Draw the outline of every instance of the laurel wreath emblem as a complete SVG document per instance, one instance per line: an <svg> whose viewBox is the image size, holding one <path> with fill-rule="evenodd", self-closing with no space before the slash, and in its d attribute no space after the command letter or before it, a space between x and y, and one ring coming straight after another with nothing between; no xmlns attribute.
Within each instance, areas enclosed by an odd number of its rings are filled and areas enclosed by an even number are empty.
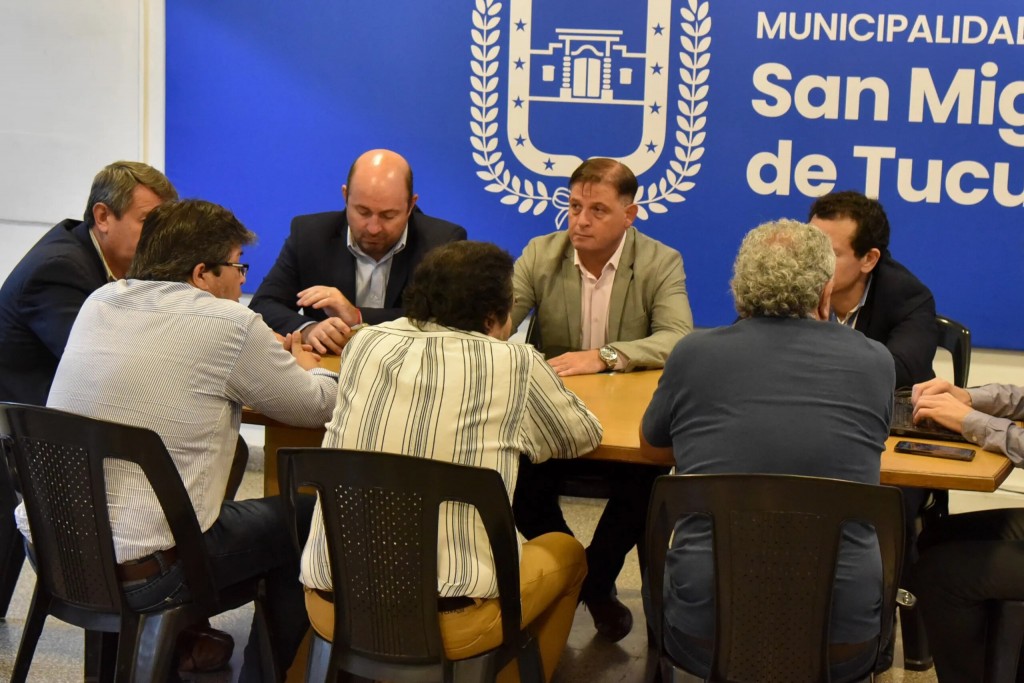
<svg viewBox="0 0 1024 683"><path fill-rule="evenodd" d="M568 188L560 187L551 193L543 182L520 178L507 168L498 146L498 60L502 2L495 0L476 0L473 14L471 76L470 141L474 150L473 159L480 168L476 175L487 184L484 190L503 195L500 200L505 205L516 205L520 213L540 216L550 205L559 210L554 220L557 228L563 227L568 209ZM637 217L645 221L651 213L662 214L670 210L666 203L685 202L684 194L695 186L693 179L700 170L704 149L710 54L710 36L711 20L708 14L710 1L687 0L687 6L680 9L680 77L676 140L669 167L658 181L639 187L635 200L638 207Z"/></svg>

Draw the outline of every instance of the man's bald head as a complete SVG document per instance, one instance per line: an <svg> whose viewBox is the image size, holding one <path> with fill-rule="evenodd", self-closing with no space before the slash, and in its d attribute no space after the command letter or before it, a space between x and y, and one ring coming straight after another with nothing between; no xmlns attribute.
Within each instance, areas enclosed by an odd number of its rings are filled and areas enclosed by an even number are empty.
<svg viewBox="0 0 1024 683"><path fill-rule="evenodd" d="M352 242L369 257L379 261L391 250L400 239L406 227L417 198L412 191L412 171L408 163L401 155L389 150L378 149L369 151L357 158L350 169L347 181L341 190L346 201L346 215Z"/></svg>
<svg viewBox="0 0 1024 683"><path fill-rule="evenodd" d="M365 152L354 161L349 170L346 182L346 186L350 191L355 181L361 180L371 182L393 182L400 180L404 182L408 199L413 200L413 179L411 167L403 157L394 151L383 149L376 149Z"/></svg>

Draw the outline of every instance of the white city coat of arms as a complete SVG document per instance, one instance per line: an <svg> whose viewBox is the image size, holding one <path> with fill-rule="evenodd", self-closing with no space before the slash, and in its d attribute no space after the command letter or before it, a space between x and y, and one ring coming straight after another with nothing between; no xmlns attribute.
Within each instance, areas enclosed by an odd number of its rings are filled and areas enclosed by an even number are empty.
<svg viewBox="0 0 1024 683"><path fill-rule="evenodd" d="M564 224L568 197L565 180L584 159L594 156L614 157L631 168L640 182L636 200L640 220L650 213L667 213L670 204L684 202L686 192L694 187L704 150L711 38L710 0L651 0L633 3L612 2L615 11L599 11L594 2L570 3L539 0L510 0L507 16L499 0L476 0L472 14L471 141L478 176L486 183L485 190L500 195L501 202L538 216L552 207L557 228ZM672 69L678 69L677 88L670 92ZM502 44L507 44L507 56L502 55Z"/></svg>

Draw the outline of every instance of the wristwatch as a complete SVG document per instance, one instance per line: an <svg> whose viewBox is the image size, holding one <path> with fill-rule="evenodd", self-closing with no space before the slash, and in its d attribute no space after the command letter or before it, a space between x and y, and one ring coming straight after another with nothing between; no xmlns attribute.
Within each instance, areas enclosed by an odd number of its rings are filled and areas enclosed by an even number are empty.
<svg viewBox="0 0 1024 683"><path fill-rule="evenodd" d="M613 371L618 360L618 352L612 347L607 345L600 348L599 353L599 357L605 363L607 371Z"/></svg>

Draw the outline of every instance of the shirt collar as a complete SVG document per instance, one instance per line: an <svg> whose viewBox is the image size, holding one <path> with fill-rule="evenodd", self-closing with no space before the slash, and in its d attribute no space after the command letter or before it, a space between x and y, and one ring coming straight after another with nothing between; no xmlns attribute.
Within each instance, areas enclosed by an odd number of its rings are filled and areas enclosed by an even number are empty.
<svg viewBox="0 0 1024 683"><path fill-rule="evenodd" d="M399 239L392 247L378 262L384 262L403 250L406 246L408 231L408 223L407 223ZM347 228L347 247L352 254L358 257L371 260L375 260L364 252L352 239L351 227Z"/></svg>
<svg viewBox="0 0 1024 683"><path fill-rule="evenodd" d="M92 243L100 258L105 270L108 282L114 282L118 280L118 278L114 276L104 256L103 252L93 229L89 228L89 233Z"/></svg>
<svg viewBox="0 0 1024 683"><path fill-rule="evenodd" d="M854 308L850 310L845 318L840 320L833 309L830 313L830 319L850 327L854 327L860 310L865 304L873 279L873 271L869 276L868 280L861 298Z"/></svg>
<svg viewBox="0 0 1024 683"><path fill-rule="evenodd" d="M615 251L602 269L602 274L610 269L616 272L624 247L626 234L624 233ZM573 252L573 264L582 272L585 270L580 261L578 252L574 247Z"/></svg>

